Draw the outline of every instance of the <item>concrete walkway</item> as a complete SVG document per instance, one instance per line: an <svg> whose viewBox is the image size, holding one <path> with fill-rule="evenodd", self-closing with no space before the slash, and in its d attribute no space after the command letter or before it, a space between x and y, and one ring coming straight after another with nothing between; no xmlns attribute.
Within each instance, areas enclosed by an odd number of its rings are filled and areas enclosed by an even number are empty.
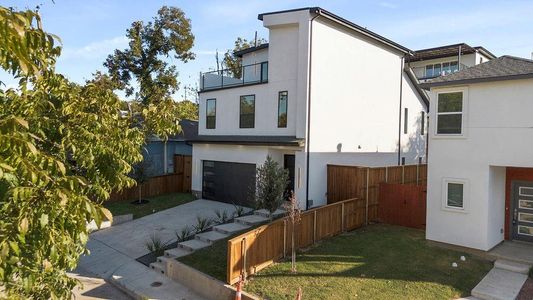
<svg viewBox="0 0 533 300"><path fill-rule="evenodd" d="M187 299L194 300L202 298L184 286L171 280L167 277L152 270L134 259L149 253L144 244L155 234L160 237L162 241L172 241L176 239L175 232L186 226L192 226L196 224L196 216L213 218L216 210L226 210L230 215L235 209L233 205L224 203L206 200L197 200L138 219L102 230L91 234L87 246L90 251L90 255L81 257L77 268L73 273L87 272L107 281L126 292L133 298L144 299Z"/></svg>

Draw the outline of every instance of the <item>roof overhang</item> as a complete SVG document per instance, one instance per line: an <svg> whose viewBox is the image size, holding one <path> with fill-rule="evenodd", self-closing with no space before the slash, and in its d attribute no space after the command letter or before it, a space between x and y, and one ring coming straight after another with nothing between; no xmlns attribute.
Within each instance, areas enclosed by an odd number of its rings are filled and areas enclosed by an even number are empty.
<svg viewBox="0 0 533 300"><path fill-rule="evenodd" d="M199 135L196 139L187 141L193 144L221 144L240 145L263 146L279 146L302 147L304 146L304 139L299 139L294 136L262 136L240 135Z"/></svg>
<svg viewBox="0 0 533 300"><path fill-rule="evenodd" d="M439 87L450 86L470 84L490 82L501 81L516 80L525 79L529 79L533 78L533 73L528 74L524 74L504 76L489 77L458 80L453 81L435 82L434 83L430 82L419 84L422 89L428 90L435 87Z"/></svg>

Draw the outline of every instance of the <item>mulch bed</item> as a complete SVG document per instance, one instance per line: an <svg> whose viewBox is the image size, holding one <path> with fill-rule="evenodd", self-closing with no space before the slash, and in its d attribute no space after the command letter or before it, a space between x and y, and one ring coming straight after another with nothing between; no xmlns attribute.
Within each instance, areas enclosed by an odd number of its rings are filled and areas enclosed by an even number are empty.
<svg viewBox="0 0 533 300"><path fill-rule="evenodd" d="M517 298L517 300L532 300L533 298L533 278L529 278L524 284Z"/></svg>

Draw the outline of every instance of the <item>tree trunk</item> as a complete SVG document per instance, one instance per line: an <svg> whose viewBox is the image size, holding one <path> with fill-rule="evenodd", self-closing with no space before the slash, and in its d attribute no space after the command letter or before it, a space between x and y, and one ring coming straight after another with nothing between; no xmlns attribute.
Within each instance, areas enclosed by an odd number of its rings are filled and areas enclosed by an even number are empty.
<svg viewBox="0 0 533 300"><path fill-rule="evenodd" d="M292 250L292 263L291 261L292 268L291 268L293 273L296 272L296 268L295 264L296 258L295 245L294 236L295 228L295 224L293 221L291 238Z"/></svg>
<svg viewBox="0 0 533 300"><path fill-rule="evenodd" d="M141 204L142 202L142 184L139 184L139 190L138 188L139 192L139 196L138 203Z"/></svg>

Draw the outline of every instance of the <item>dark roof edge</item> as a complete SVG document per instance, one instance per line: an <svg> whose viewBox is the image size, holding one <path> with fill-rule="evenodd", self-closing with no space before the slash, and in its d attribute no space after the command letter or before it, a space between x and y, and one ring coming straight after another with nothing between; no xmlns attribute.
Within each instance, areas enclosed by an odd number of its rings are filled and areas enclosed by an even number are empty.
<svg viewBox="0 0 533 300"><path fill-rule="evenodd" d="M301 143L297 142L272 142L250 141L215 141L195 140L189 140L188 143L195 144L216 144L237 145L259 146L286 146L301 147L302 145Z"/></svg>
<svg viewBox="0 0 533 300"><path fill-rule="evenodd" d="M437 87L466 84L479 83L489 82L496 81L504 81L513 80L528 79L533 78L533 73L527 74L512 75L502 76L489 77L479 78L467 79L451 81L437 82L433 83L429 82L420 84L421 89L429 90L430 88Z"/></svg>
<svg viewBox="0 0 533 300"><path fill-rule="evenodd" d="M473 47L463 42L464 43L459 43L446 45L434 47L428 48L423 49L415 50L415 52L422 52L438 50L455 47L462 46L466 46L470 48L475 49L475 47Z"/></svg>
<svg viewBox="0 0 533 300"><path fill-rule="evenodd" d="M407 67L404 71L415 88L417 92L422 99L425 105L427 111L429 108L429 99L426 93L420 86L419 82L416 77L412 70L412 69Z"/></svg>
<svg viewBox="0 0 533 300"><path fill-rule="evenodd" d="M234 51L233 54L238 57L242 57L245 53L246 54L264 49L269 47L269 43L265 43L263 44L259 44L261 45L251 47L237 51Z"/></svg>
<svg viewBox="0 0 533 300"><path fill-rule="evenodd" d="M414 51L380 35L343 18L326 10L319 7L306 7L308 8L303 8L288 10L271 12L259 14L258 17L259 20L263 20L263 16L267 15L283 13L306 10L309 10L310 13L314 13L318 15L323 16L331 20L351 29L371 38L376 40L390 47L398 50L403 53L412 55Z"/></svg>

